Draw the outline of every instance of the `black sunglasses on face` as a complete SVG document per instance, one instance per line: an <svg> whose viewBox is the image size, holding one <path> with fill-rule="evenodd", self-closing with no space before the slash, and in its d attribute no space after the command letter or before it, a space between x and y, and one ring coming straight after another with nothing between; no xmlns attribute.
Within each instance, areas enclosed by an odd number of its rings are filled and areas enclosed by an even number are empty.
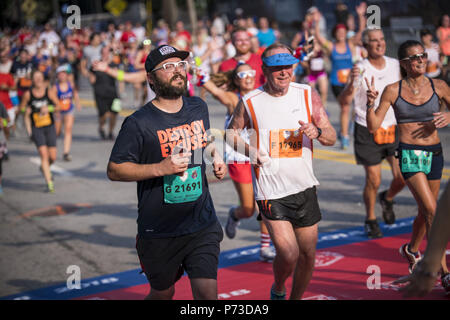
<svg viewBox="0 0 450 320"><path fill-rule="evenodd" d="M412 55L408 57L401 59L403 62L403 60L418 61L421 59L426 59L428 58L428 54L425 52L423 53Z"/></svg>

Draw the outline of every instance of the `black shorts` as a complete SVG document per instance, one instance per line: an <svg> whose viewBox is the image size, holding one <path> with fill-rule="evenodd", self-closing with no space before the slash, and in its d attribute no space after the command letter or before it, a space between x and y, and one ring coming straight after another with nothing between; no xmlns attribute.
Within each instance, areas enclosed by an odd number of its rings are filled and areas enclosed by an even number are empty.
<svg viewBox="0 0 450 320"><path fill-rule="evenodd" d="M441 143L435 145L425 146L413 145L409 144L399 143L398 151L398 155L402 176L406 180L413 176L419 172L403 172L402 167L403 158L402 155L402 150L421 150L429 152L433 152L431 163L431 171L426 175L428 180L439 180L442 178L442 174L444 166L444 161L442 147Z"/></svg>
<svg viewBox="0 0 450 320"><path fill-rule="evenodd" d="M190 279L198 278L217 279L217 273L220 248L220 243L223 238L223 232L219 221L204 229L194 233L177 237L165 238L154 238L150 239L137 236L136 247L142 269L146 276L152 288L159 290L165 290L174 285L177 280L181 277L184 271L186 271Z"/></svg>
<svg viewBox="0 0 450 320"><path fill-rule="evenodd" d="M290 195L279 199L267 200L258 200L257 203L261 214L268 220L279 220L290 221L294 228L308 227L317 223L322 219L317 197L316 187L314 186L296 194Z"/></svg>
<svg viewBox="0 0 450 320"><path fill-rule="evenodd" d="M398 145L398 126L396 129L396 139L394 143L390 144L378 144L374 141L374 137L367 128L355 122L354 135L354 148L355 156L357 164L367 166L371 166L381 164L382 160L390 156L394 156L396 152Z"/></svg>
<svg viewBox="0 0 450 320"><path fill-rule="evenodd" d="M116 98L115 96L109 97L107 97L95 95L95 99L99 117L102 117L105 113L109 112L118 113L116 112L111 110L111 109L113 102Z"/></svg>
<svg viewBox="0 0 450 320"><path fill-rule="evenodd" d="M52 125L39 128L32 126L32 135L31 137L37 148L42 147L40 146L56 147L56 143L57 139L56 132L54 125L52 123Z"/></svg>
<svg viewBox="0 0 450 320"><path fill-rule="evenodd" d="M345 85L340 86L334 85L331 86L332 90L332 91L335 97L338 98L339 94L345 89Z"/></svg>

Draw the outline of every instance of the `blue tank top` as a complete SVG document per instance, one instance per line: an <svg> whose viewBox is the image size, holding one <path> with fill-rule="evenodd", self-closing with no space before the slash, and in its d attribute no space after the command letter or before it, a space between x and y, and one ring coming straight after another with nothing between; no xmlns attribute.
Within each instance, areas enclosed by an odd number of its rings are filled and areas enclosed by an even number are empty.
<svg viewBox="0 0 450 320"><path fill-rule="evenodd" d="M62 107L61 111L62 113L66 113L70 112L74 109L73 98L73 90L69 82L68 83L68 90L63 92L60 88L58 83L56 84L57 92L58 99L61 101Z"/></svg>
<svg viewBox="0 0 450 320"><path fill-rule="evenodd" d="M347 49L345 53L341 54L336 51L335 45L333 45L333 50L332 50L330 59L331 59L332 68L330 74L330 84L337 86L343 86L346 84L350 71L353 66L352 58L352 54L348 43L345 44Z"/></svg>
<svg viewBox="0 0 450 320"><path fill-rule="evenodd" d="M398 96L395 102L393 107L397 122L398 123L425 122L433 120L433 113L440 112L440 107L439 98L435 90L433 82L430 78L427 77L431 84L433 90L433 94L428 101L420 105L415 105L408 102L401 97L402 79L399 83L399 89Z"/></svg>

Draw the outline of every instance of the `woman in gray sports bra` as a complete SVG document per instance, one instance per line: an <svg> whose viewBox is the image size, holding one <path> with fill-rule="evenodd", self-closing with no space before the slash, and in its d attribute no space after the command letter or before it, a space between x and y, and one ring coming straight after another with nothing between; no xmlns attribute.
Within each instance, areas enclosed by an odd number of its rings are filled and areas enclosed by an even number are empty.
<svg viewBox="0 0 450 320"><path fill-rule="evenodd" d="M382 94L379 106L374 108L375 100L379 93L374 89L374 79L369 80L365 79L368 87L367 96L367 121L369 130L373 132L380 126L390 106L392 106L396 117L399 131L399 139L398 156L403 177L418 205L418 214L413 225L412 236L409 244L405 244L400 248L400 252L409 262L410 273L420 258L419 246L424 236L429 232L435 213L444 163L441 145L437 129L446 127L450 122L450 113L441 109L441 101L450 110L450 89L443 80L433 80L425 76L427 63L427 55L423 46L420 42L409 40L400 45L398 52L398 56L402 70L403 79L386 87ZM446 291L450 293L450 276L444 256L441 263L441 283Z"/></svg>

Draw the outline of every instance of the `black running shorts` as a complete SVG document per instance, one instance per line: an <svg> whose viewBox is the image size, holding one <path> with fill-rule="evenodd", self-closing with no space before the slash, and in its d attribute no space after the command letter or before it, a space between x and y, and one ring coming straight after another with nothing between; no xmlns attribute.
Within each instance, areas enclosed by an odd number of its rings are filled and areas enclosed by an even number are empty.
<svg viewBox="0 0 450 320"><path fill-rule="evenodd" d="M34 142L37 148L41 147L42 146L52 147L56 147L57 138L56 134L56 130L53 124L52 125L39 128L32 126L32 134L31 138Z"/></svg>
<svg viewBox="0 0 450 320"><path fill-rule="evenodd" d="M373 134L371 134L367 128L356 123L355 122L354 137L354 147L355 157L357 164L367 166L371 166L381 164L382 160L390 156L394 156L396 152L398 145L398 133L396 130L396 139L394 143L390 144L377 144L374 140Z"/></svg>
<svg viewBox="0 0 450 320"><path fill-rule="evenodd" d="M190 279L198 278L217 279L218 262L220 250L220 243L223 238L223 232L220 223L217 221L210 226L204 229L194 233L177 237L165 238L155 238L149 239L138 236L137 238L136 247L142 269L146 276L149 282L151 287L157 290L165 290L174 285L177 280L181 277L184 271L186 271Z"/></svg>
<svg viewBox="0 0 450 320"><path fill-rule="evenodd" d="M321 214L317 198L316 187L314 186L296 194L290 195L283 198L271 200L258 200L257 203L261 214L268 220L282 220L289 221L296 228L307 227L312 226L321 220Z"/></svg>
<svg viewBox="0 0 450 320"><path fill-rule="evenodd" d="M111 110L112 105L115 99L115 97L109 97L99 96L95 96L95 99L98 112L98 116L101 117L108 112L109 112L118 113L116 112Z"/></svg>

